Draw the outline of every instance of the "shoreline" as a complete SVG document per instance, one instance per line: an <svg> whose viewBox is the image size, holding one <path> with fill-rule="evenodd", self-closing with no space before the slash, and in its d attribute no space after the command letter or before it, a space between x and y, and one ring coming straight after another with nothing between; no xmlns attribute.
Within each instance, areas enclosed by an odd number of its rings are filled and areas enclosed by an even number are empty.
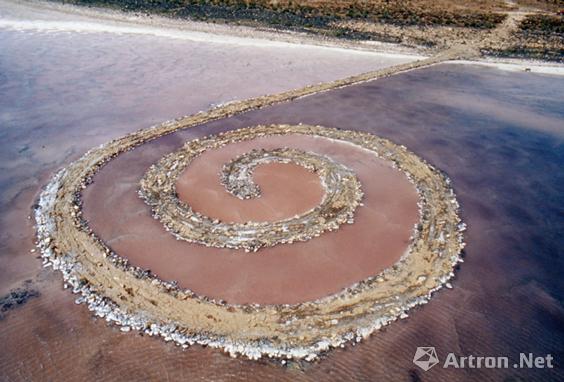
<svg viewBox="0 0 564 382"><path fill-rule="evenodd" d="M425 0L414 0L413 8L390 4L372 7L368 4L354 6L371 8L375 15L365 10L364 16L351 14L346 16L336 9L324 8L329 2L310 6L299 3L283 5L258 2L251 6L241 2L196 5L189 1L180 3L174 8L164 4L156 5L149 1L105 1L85 2L78 0L67 2L60 0L31 0L34 7L90 16L108 21L125 20L130 22L176 28L187 28L197 31L266 39L321 46L337 46L353 49L431 55L460 44L480 45L481 54L488 57L534 59L556 62L563 62L564 38L561 25L563 19L552 9L521 6L514 3L495 3L486 9L476 8L468 4L460 10L443 5L422 11L431 20L411 18L425 7L429 7L432 3L425 5ZM392 14L388 15L385 7L390 7ZM388 16L381 18L381 12Z"/></svg>
<svg viewBox="0 0 564 382"><path fill-rule="evenodd" d="M364 54L391 57L419 59L428 58L436 54L423 47L410 47L395 43L366 40L350 40L334 38L315 34L272 28L205 22L147 14L128 12L106 8L85 6L42 0L28 0L16 3L10 0L0 0L0 6L7 5L12 8L14 13L20 12L24 14L13 17L0 17L0 27L12 30L37 30L51 32L138 34L159 37L226 44L235 44L251 46L279 46L301 48L315 47L357 54ZM480 56L474 55L460 60L451 60L451 62L461 64L468 63L493 67L504 70L520 70L553 75L564 75L564 62L542 59L535 57L503 57L490 55ZM40 20L28 20L22 19L35 12L48 12ZM64 14L79 21L60 20Z"/></svg>
<svg viewBox="0 0 564 382"><path fill-rule="evenodd" d="M175 18L137 12L126 12L109 8L84 6L40 0L27 0L23 2L15 3L9 0L0 0L0 5L8 4L25 12L45 11L54 13L55 18L57 14L89 19L90 23L83 24L82 31L89 31L143 34L173 38L200 39L207 41L222 41L228 43L238 42L243 43L249 39L246 43L251 45L264 44L270 45L279 44L298 46L312 46L338 50L343 49L348 51L385 54L414 57L423 57L423 51L390 43L374 41L351 41L294 31L271 28L258 28L249 26L215 23ZM31 21L23 22L16 20L3 23L8 26L38 29ZM67 29L64 23L59 22L60 30L81 31L79 23L66 23ZM55 31L57 23L47 19L46 27L50 23Z"/></svg>

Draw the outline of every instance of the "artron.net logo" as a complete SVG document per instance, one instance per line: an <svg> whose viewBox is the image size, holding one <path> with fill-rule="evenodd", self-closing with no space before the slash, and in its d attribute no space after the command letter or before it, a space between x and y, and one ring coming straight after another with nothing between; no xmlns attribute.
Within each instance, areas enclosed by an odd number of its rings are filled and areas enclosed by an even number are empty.
<svg viewBox="0 0 564 382"><path fill-rule="evenodd" d="M489 369L504 369L513 368L518 369L533 368L540 369L547 368L551 369L554 368L554 357L550 354L540 355L535 355L532 353L520 353L518 359L512 362L508 356L485 356L469 355L461 356L451 352L447 354L442 366L442 368L469 369L478 369L482 368ZM440 362L435 347L418 347L413 358L413 363L425 371L429 370Z"/></svg>
<svg viewBox="0 0 564 382"><path fill-rule="evenodd" d="M413 363L418 366L425 371L427 371L434 366L439 363L436 351L434 347L418 347L416 351L415 355L413 359Z"/></svg>

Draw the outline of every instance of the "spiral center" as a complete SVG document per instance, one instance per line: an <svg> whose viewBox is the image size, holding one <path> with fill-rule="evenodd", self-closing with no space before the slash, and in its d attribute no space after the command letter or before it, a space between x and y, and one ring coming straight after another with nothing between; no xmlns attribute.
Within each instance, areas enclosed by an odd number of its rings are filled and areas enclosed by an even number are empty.
<svg viewBox="0 0 564 382"><path fill-rule="evenodd" d="M194 140L187 143L181 150L166 156L148 170L140 184L140 195L152 209L154 214L176 238L210 247L241 249L248 251L256 251L261 248L307 240L320 236L323 232L337 230L343 223L352 223L355 210L360 204L363 195L360 182L352 170L326 156L291 148L281 148L252 150L226 163L222 169L220 180L230 194L244 200L260 196L260 188L252 179L252 172L257 165L267 163L295 163L318 175L325 192L322 201L313 208L290 218L267 222L247 221L243 223L227 222L206 215L179 199L175 186L178 178L194 159L207 151L231 145L237 142L253 140L260 129L242 129L202 140ZM276 135L286 130L275 127L265 128L265 132Z"/></svg>

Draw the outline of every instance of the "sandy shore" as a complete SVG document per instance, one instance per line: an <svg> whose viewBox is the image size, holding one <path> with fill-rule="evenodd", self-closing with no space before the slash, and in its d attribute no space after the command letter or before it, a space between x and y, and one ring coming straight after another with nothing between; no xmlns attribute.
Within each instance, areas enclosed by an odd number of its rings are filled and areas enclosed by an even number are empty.
<svg viewBox="0 0 564 382"><path fill-rule="evenodd" d="M132 34L154 36L198 42L248 46L258 46L301 49L307 49L312 47L325 48L331 51L358 55L376 53L381 57L385 57L409 60L419 59L433 55L454 45L459 45L459 41L454 38L453 43L431 51L419 47L368 40L345 40L316 35L273 29L201 22L183 19L183 20L139 13L128 13L102 8L93 8L36 0L27 0L23 2L15 2L11 0L0 0L0 27L18 30L57 32ZM560 74L564 73L564 64L552 61L548 62L536 59L490 57L484 58L474 55L471 62L488 66L495 65L500 69L511 70L524 70L541 73ZM490 44L494 44L497 39L488 33L478 39L486 40ZM471 45L477 41L471 40L462 44Z"/></svg>

